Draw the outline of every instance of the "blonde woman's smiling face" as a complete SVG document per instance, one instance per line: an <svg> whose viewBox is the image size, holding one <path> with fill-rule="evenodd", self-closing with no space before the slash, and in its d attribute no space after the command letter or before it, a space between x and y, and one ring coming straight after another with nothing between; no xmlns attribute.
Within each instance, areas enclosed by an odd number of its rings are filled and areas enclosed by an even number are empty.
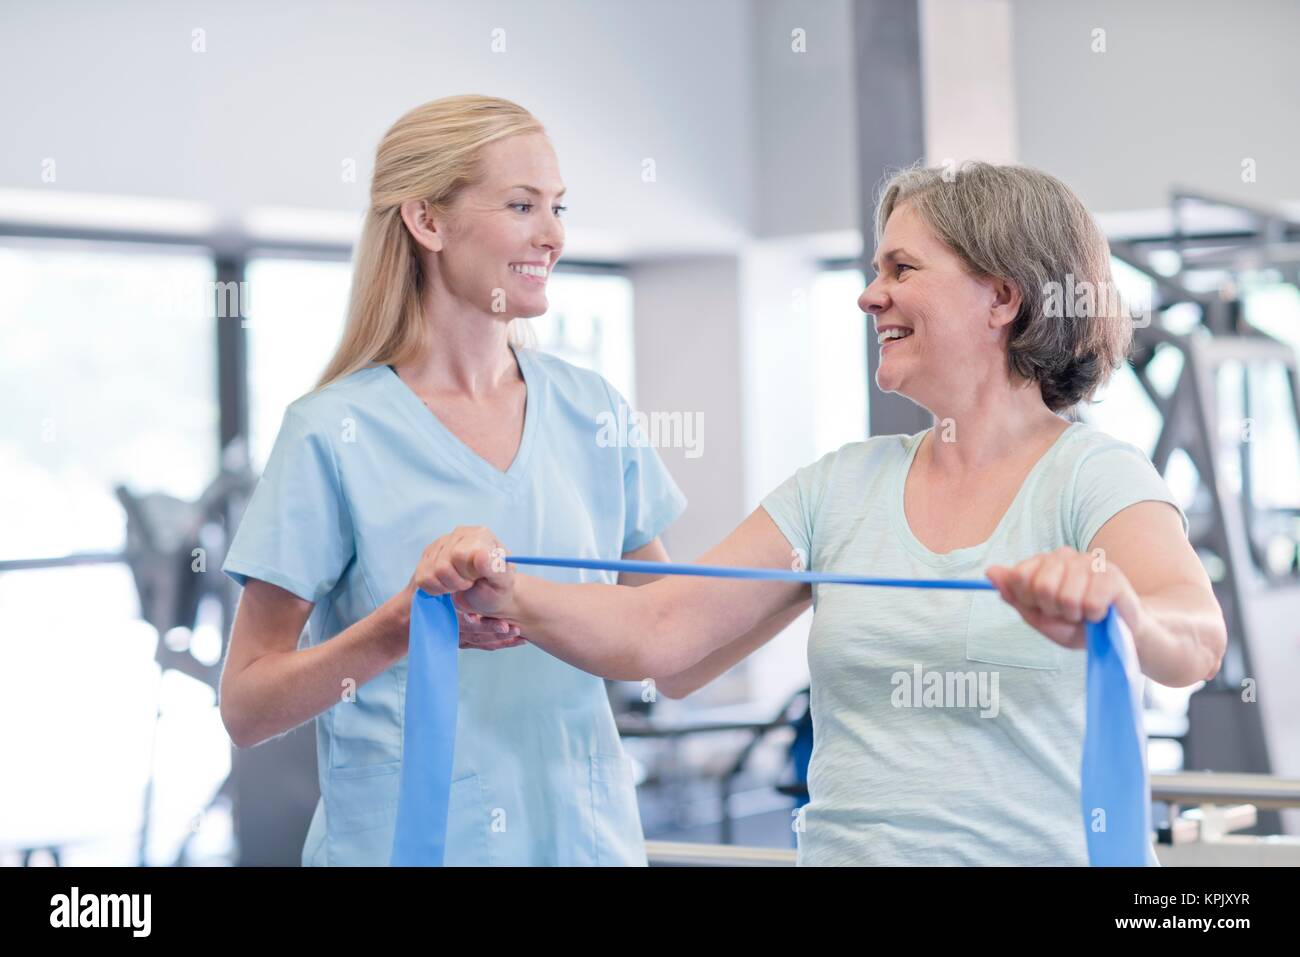
<svg viewBox="0 0 1300 957"><path fill-rule="evenodd" d="M477 308L509 318L539 316L548 309L546 288L550 273L563 251L564 234L562 198L565 192L557 158L548 138L541 134L523 134L486 145L481 154L481 181L461 191L446 218L438 258L439 277L453 295Z"/></svg>

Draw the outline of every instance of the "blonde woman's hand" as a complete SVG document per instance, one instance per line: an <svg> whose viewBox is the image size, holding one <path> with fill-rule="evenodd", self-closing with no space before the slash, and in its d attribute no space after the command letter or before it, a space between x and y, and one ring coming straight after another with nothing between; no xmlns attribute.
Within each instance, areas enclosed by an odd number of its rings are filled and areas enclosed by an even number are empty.
<svg viewBox="0 0 1300 957"><path fill-rule="evenodd" d="M459 624L460 648L480 650L496 650L508 648L527 643L527 639L522 636L518 623L504 618L486 616L456 608Z"/></svg>

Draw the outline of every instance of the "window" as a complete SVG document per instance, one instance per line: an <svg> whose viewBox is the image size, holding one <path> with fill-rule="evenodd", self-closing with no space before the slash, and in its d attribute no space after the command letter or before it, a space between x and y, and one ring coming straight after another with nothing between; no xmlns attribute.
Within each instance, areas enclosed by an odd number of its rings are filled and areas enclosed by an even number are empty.
<svg viewBox="0 0 1300 957"><path fill-rule="evenodd" d="M578 272L555 272L549 279L547 292L550 308L544 316L530 320L538 339L538 348L574 364L600 373L636 407L631 282L622 275Z"/></svg>
<svg viewBox="0 0 1300 957"><path fill-rule="evenodd" d="M5 475L6 495L0 498L0 558L36 558L82 551L117 550L124 545L124 518L112 487L122 482L136 492L159 491L185 498L197 497L217 470L216 335L204 298L215 276L212 261L201 251L88 243L26 241L0 246L0 283L7 292L0 305L0 381L5 382L6 416L0 435L0 474Z"/></svg>
<svg viewBox="0 0 1300 957"><path fill-rule="evenodd" d="M847 443L865 440L868 434L867 333L869 321L856 303L866 285L863 271L856 269L834 269L820 272L813 282L810 293L812 350L815 395L813 424L817 458Z"/></svg>
<svg viewBox="0 0 1300 957"><path fill-rule="evenodd" d="M247 307L243 314L247 332L250 452L252 468L261 473L280 428L286 406L312 389L339 345L345 321L352 266L345 261L257 258L250 260L247 270Z"/></svg>
<svg viewBox="0 0 1300 957"><path fill-rule="evenodd" d="M1253 483L1253 504L1258 508L1300 509L1300 427L1285 367L1279 362L1251 364L1248 375L1251 435L1250 454ZM1245 317L1255 327L1286 344L1300 357L1300 289L1276 276L1259 275L1242 282Z"/></svg>
<svg viewBox="0 0 1300 957"><path fill-rule="evenodd" d="M0 244L0 281L7 293L0 305L0 379L5 385L6 415L0 434L0 469L7 493L0 497L0 560L55 558L78 552L117 553L125 547L125 518L113 487L123 483L135 493L160 492L186 499L198 497L217 469L218 416L215 324L208 305L216 272L208 252L193 248L25 239ZM23 732L4 735L0 754L7 785L0 794L0 837L7 847L62 845L64 864L134 864L150 763L158 770L147 861L170 864L180 841L229 768L229 749L208 686L175 672L161 683L154 655L158 635L142 619L131 570L123 563L8 571L0 576L0 674L24 676L0 698L0 724Z"/></svg>

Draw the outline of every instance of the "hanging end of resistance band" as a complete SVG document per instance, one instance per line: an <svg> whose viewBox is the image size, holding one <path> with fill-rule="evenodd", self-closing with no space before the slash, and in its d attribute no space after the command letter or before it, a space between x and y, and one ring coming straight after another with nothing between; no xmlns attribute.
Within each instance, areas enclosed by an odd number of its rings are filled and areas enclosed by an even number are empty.
<svg viewBox="0 0 1300 957"><path fill-rule="evenodd" d="M431 596L420 589L413 599L410 618L407 679L403 728L403 751L398 806L390 864L394 866L441 866L444 860L459 697L459 621L450 595Z"/></svg>
<svg viewBox="0 0 1300 957"><path fill-rule="evenodd" d="M1090 864L1094 866L1142 867L1156 865L1152 843L1149 782L1142 705L1143 681L1131 633L1112 605L1103 621L1087 625L1087 715L1081 773L1082 810Z"/></svg>

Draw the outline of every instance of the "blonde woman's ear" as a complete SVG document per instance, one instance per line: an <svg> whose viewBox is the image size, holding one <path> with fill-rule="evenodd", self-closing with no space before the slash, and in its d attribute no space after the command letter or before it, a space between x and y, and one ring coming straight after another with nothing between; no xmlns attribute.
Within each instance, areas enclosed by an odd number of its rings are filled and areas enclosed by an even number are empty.
<svg viewBox="0 0 1300 957"><path fill-rule="evenodd" d="M410 200L403 203L400 208L400 214L409 232L422 247L432 252L440 252L443 246L441 232L433 218L427 200Z"/></svg>

